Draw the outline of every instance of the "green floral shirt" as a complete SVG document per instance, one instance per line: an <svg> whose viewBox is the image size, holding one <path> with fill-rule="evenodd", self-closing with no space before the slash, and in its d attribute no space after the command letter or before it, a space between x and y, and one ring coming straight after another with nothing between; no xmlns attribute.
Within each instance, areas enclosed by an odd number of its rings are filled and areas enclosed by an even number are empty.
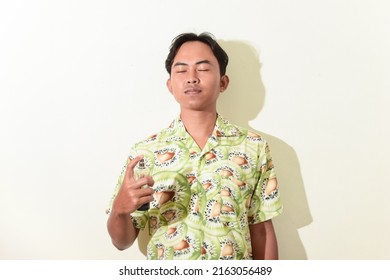
<svg viewBox="0 0 390 280"><path fill-rule="evenodd" d="M268 145L264 138L257 134L233 125L218 115L214 131L202 151L186 130L180 118L176 118L170 126L159 133L133 146L129 156L130 160L140 154L144 155L145 171L154 178L154 199L148 211L137 211L131 214L135 227L143 229L148 225L151 238L147 247L147 259L154 259L252 259L249 225L268 220L282 213L282 208L273 164ZM125 166L120 176L111 203L115 197L123 181Z"/></svg>

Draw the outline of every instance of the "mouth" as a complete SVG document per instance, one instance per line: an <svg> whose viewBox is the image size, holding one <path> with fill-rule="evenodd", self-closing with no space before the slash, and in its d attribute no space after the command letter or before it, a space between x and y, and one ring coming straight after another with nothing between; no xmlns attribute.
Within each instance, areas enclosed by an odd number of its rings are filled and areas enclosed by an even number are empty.
<svg viewBox="0 0 390 280"><path fill-rule="evenodd" d="M193 87L185 89L184 94L189 95L196 95L200 93L201 91L201 89Z"/></svg>

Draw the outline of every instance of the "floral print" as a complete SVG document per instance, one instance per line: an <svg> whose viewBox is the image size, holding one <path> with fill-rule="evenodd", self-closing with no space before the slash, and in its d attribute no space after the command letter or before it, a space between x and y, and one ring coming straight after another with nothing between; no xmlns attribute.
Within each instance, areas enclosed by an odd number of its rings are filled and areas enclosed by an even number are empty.
<svg viewBox="0 0 390 280"><path fill-rule="evenodd" d="M137 211L131 214L135 227L142 229L148 227L151 237L147 250L147 259L234 259L252 259L249 225L268 220L282 213L282 208L276 176L268 144L264 138L257 134L230 123L218 114L215 129L202 151L186 130L180 117L176 118L169 127L145 140L134 145L130 152L129 159L133 158L140 154L144 155L145 167L154 180L154 199L148 211ZM119 179L111 204L122 183L125 166Z"/></svg>

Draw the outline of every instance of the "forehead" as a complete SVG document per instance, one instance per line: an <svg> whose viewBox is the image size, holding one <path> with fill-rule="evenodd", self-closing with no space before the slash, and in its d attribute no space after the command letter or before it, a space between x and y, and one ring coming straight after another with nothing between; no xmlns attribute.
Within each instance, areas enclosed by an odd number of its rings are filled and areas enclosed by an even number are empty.
<svg viewBox="0 0 390 280"><path fill-rule="evenodd" d="M206 44L202 42L196 41L191 41L183 44L179 49L174 59L175 62L179 61L182 62L189 62L193 61L195 62L201 60L217 61L217 60L212 51L210 47Z"/></svg>

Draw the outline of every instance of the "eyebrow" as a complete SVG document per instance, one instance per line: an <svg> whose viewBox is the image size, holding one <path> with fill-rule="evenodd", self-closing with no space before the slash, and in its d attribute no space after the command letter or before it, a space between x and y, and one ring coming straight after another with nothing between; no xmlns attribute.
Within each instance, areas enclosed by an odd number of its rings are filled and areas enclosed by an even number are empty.
<svg viewBox="0 0 390 280"><path fill-rule="evenodd" d="M206 64L212 65L211 61L207 60L202 60L197 62L196 61L195 65ZM173 67L180 66L188 66L188 64L183 62L178 62L174 64Z"/></svg>

